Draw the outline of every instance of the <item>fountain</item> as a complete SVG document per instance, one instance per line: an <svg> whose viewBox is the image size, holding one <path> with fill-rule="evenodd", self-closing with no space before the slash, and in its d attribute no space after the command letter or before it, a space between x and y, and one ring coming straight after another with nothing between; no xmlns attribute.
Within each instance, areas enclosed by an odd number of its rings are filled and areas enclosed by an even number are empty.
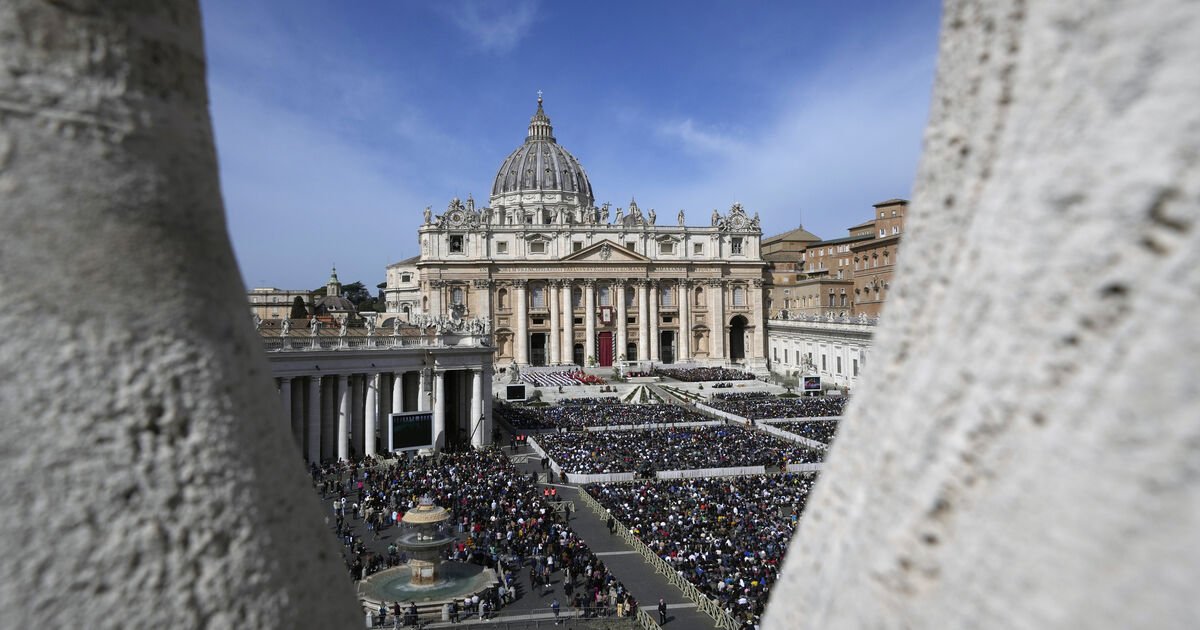
<svg viewBox="0 0 1200 630"><path fill-rule="evenodd" d="M443 603L481 592L499 582L496 571L474 564L446 561L447 550L456 539L446 526L453 515L447 510L434 504L431 498L427 496L421 499L417 507L407 512L401 519L401 527L394 542L408 557L407 564L381 571L359 582L358 589L360 598L371 606L391 602L413 602L422 607L439 606Z"/></svg>

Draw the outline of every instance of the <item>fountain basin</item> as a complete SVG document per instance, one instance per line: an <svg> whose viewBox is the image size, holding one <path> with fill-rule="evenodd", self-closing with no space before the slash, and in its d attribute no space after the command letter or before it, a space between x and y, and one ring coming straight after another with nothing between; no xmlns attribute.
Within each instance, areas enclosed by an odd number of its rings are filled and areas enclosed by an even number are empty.
<svg viewBox="0 0 1200 630"><path fill-rule="evenodd" d="M407 602L428 603L458 599L480 593L499 583L496 571L479 565L457 562L445 562L438 567L436 580L429 584L413 584L412 567L406 565L390 568L370 576L358 583L359 599L369 600L373 604L397 602L403 604Z"/></svg>

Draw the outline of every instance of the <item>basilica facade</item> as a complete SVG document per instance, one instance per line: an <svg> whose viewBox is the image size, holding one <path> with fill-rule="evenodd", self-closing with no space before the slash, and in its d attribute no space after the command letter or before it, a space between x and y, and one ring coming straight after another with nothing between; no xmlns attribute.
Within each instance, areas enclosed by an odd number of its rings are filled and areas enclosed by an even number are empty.
<svg viewBox="0 0 1200 630"><path fill-rule="evenodd" d="M427 208L419 231L420 253L416 264L420 293L419 312L430 317L464 318L479 317L489 319L497 351L496 366L643 366L674 363L713 366L739 365L758 372L765 370L763 275L765 265L760 252L761 231L757 214L750 217L739 203L723 213L715 210L698 225L687 225L684 211L660 219L653 208L645 211L632 200L626 208L596 205L592 187L580 162L557 142L540 96L524 142L503 160L493 183L488 206L477 208L473 199L454 199L440 215Z"/></svg>

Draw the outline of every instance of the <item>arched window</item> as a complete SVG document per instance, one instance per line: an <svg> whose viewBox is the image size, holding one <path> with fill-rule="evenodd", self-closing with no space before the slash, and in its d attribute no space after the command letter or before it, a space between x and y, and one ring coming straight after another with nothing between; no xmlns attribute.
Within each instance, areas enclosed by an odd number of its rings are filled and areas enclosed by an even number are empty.
<svg viewBox="0 0 1200 630"><path fill-rule="evenodd" d="M546 308L546 295L545 286L541 284L536 284L531 287L530 297L531 303L531 308L540 309Z"/></svg>
<svg viewBox="0 0 1200 630"><path fill-rule="evenodd" d="M733 289L733 306L746 306L746 289L740 286L738 286Z"/></svg>
<svg viewBox="0 0 1200 630"><path fill-rule="evenodd" d="M583 292L581 288L576 287L572 291L572 308L584 308L584 301Z"/></svg>
<svg viewBox="0 0 1200 630"><path fill-rule="evenodd" d="M635 298L635 291L633 287L625 287L625 304L627 308L632 308L634 304Z"/></svg>
<svg viewBox="0 0 1200 630"><path fill-rule="evenodd" d="M451 289L451 304L458 305L464 304L464 290L460 287L455 287Z"/></svg>
<svg viewBox="0 0 1200 630"><path fill-rule="evenodd" d="M661 306L666 307L674 307L674 289L668 286L660 288L661 296Z"/></svg>
<svg viewBox="0 0 1200 630"><path fill-rule="evenodd" d="M612 306L612 296L610 287L606 285L598 288L598 298L600 306Z"/></svg>
<svg viewBox="0 0 1200 630"><path fill-rule="evenodd" d="M508 293L507 289L501 288L497 293L497 309L508 309Z"/></svg>

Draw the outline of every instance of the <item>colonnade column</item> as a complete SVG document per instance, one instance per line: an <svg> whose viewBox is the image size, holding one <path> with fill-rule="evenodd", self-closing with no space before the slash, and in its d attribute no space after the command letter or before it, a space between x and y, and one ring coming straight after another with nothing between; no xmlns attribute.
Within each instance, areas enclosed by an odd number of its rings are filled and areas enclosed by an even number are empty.
<svg viewBox="0 0 1200 630"><path fill-rule="evenodd" d="M526 366L528 362L529 337L528 332L528 321L527 280L515 280L513 284L515 288L513 306L515 312L517 327L514 342L514 362L521 366Z"/></svg>
<svg viewBox="0 0 1200 630"><path fill-rule="evenodd" d="M616 320L616 356L621 357L625 356L627 352L627 311L625 291L625 283L621 279L613 282L611 290L616 301Z"/></svg>
<svg viewBox="0 0 1200 630"><path fill-rule="evenodd" d="M561 359L560 363L565 365L573 363L573 319L572 296L573 289L571 281L563 281L561 290L562 296L562 320L563 324L562 337Z"/></svg>
<svg viewBox="0 0 1200 630"><path fill-rule="evenodd" d="M638 294L638 323L639 327L638 356L638 361L646 361L649 357L649 298L648 296L649 284L647 280L637 280Z"/></svg>
<svg viewBox="0 0 1200 630"><path fill-rule="evenodd" d="M338 393L337 430L337 457L339 461L347 461L349 457L349 449L350 445L349 436L351 411L349 381L348 375L339 375L337 381Z"/></svg>
<svg viewBox="0 0 1200 630"><path fill-rule="evenodd" d="M595 362L598 358L596 352L595 303L595 282L589 279L584 281L584 296L585 300L584 304L585 342L584 346L585 364L590 360Z"/></svg>
<svg viewBox="0 0 1200 630"><path fill-rule="evenodd" d="M441 450L445 445L446 416L445 415L445 370L436 369L434 373L435 382L434 389L433 427L434 435L434 446L435 450Z"/></svg>
<svg viewBox="0 0 1200 630"><path fill-rule="evenodd" d="M560 332L560 314L559 287L561 283L557 280L552 280L547 283L546 289L550 315L549 322L549 353L546 364L557 365L561 363L561 351L560 344L562 336Z"/></svg>
<svg viewBox="0 0 1200 630"><path fill-rule="evenodd" d="M710 311L712 315L712 323L710 343L710 358L714 358L727 363L725 347L724 294L724 283L720 280L714 279L709 281L709 291Z"/></svg>
<svg viewBox="0 0 1200 630"><path fill-rule="evenodd" d="M479 449L483 448L486 443L484 436L485 425L483 410L483 399L482 370L472 370L472 382L469 425L471 426L471 443L474 448Z"/></svg>
<svg viewBox="0 0 1200 630"><path fill-rule="evenodd" d="M649 330L650 360L656 363L660 362L660 347L661 343L659 331L659 303L661 295L659 282L655 281L651 283L649 301Z"/></svg>
<svg viewBox="0 0 1200 630"><path fill-rule="evenodd" d="M430 411L429 391L427 381L427 370L423 369L419 371L419 382L417 408L418 411Z"/></svg>
<svg viewBox="0 0 1200 630"><path fill-rule="evenodd" d="M403 402L403 372L395 372L392 376L391 409L392 413L399 413L404 411Z"/></svg>
<svg viewBox="0 0 1200 630"><path fill-rule="evenodd" d="M492 387L494 374L490 366L485 366L482 376L483 384L482 410L484 418L483 426L484 434L484 445L488 445L492 444L493 421L492 415L493 407Z"/></svg>
<svg viewBox="0 0 1200 630"><path fill-rule="evenodd" d="M690 345L691 319L690 315L689 282L685 279L681 279L678 284L677 293L679 317L679 330L677 342L677 361L683 363L690 361Z"/></svg>
<svg viewBox="0 0 1200 630"><path fill-rule="evenodd" d="M373 457L377 456L376 429L380 409L378 392L380 379L380 373L367 373L366 378L366 388L364 406L364 421L363 438L364 446L363 451L364 457Z"/></svg>
<svg viewBox="0 0 1200 630"><path fill-rule="evenodd" d="M321 403L321 376L314 375L308 377L308 388L309 400L307 426L307 458L310 463L320 463Z"/></svg>
<svg viewBox="0 0 1200 630"><path fill-rule="evenodd" d="M281 377L279 385L282 407L282 417L285 422L285 426L295 435L293 424L292 411L292 377Z"/></svg>

